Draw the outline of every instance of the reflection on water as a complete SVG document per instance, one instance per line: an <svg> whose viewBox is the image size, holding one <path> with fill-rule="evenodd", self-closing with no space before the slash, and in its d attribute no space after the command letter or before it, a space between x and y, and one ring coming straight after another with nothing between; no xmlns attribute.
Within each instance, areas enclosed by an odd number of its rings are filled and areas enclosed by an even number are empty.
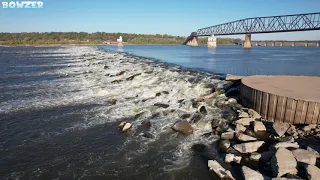
<svg viewBox="0 0 320 180"><path fill-rule="evenodd" d="M216 54L216 48L208 48L208 54Z"/></svg>
<svg viewBox="0 0 320 180"><path fill-rule="evenodd" d="M143 56L158 59L165 62L172 63L191 68L199 68L207 71L226 74L228 73L240 75L246 75L265 74L269 75L273 74L300 75L311 75L320 76L320 71L316 68L320 67L320 47L292 47L266 46L255 46L250 49L245 49L241 46L220 46L208 49L206 46L193 47L178 45L131 45L129 46L125 46L120 49L114 46L101 46L101 48L108 49L115 51L128 52L139 56Z"/></svg>

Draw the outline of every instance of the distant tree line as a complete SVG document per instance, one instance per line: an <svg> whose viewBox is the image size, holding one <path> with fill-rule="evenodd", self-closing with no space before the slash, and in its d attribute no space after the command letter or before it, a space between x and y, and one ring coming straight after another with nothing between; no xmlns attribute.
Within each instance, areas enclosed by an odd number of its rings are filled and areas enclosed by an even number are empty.
<svg viewBox="0 0 320 180"><path fill-rule="evenodd" d="M36 32L29 33L0 33L0 44L13 45L23 45L28 44L28 45L51 44L101 44L107 42L115 42L121 35L124 42L135 44L182 44L186 38L182 36L175 36L164 34L165 35L157 34L152 35L144 34L116 33L97 32L93 33L79 32L46 32L42 33ZM234 39L226 38L217 38L217 44L235 44ZM207 44L207 38L199 38L199 44Z"/></svg>

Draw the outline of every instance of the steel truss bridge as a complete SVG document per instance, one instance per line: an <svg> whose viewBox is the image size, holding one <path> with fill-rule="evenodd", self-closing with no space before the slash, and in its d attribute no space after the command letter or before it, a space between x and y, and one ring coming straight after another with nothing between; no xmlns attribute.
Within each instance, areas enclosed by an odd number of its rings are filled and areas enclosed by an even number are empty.
<svg viewBox="0 0 320 180"><path fill-rule="evenodd" d="M290 15L274 16L262 17L248 18L230 22L204 28L197 30L196 36L200 36L223 35L248 34L266 33L285 32L301 31L316 30L320 30L320 11L315 13L299 14Z"/></svg>

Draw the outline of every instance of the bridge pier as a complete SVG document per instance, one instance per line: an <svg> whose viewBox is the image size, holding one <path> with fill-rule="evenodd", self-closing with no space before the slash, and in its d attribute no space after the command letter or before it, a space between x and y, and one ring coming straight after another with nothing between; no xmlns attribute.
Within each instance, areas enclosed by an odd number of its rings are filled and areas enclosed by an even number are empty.
<svg viewBox="0 0 320 180"><path fill-rule="evenodd" d="M210 48L216 48L217 44L216 42L216 38L213 34L212 36L208 37L207 47Z"/></svg>
<svg viewBox="0 0 320 180"><path fill-rule="evenodd" d="M245 37L244 48L251 48L251 34L246 34Z"/></svg>
<svg viewBox="0 0 320 180"><path fill-rule="evenodd" d="M292 42L292 46L295 46L295 42Z"/></svg>

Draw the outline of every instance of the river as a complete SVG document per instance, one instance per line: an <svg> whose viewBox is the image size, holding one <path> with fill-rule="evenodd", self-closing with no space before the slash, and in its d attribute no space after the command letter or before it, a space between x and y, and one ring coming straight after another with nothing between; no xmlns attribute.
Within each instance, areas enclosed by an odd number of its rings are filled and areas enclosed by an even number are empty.
<svg viewBox="0 0 320 180"><path fill-rule="evenodd" d="M191 68L197 68L216 73L242 75L246 76L251 75L303 75L320 76L320 72L317 67L320 67L320 47L307 47L297 46L293 47L283 46L254 46L250 49L245 49L241 46L219 46L215 49L209 49L204 46L194 47L178 45L165 46L159 45L140 45L138 46L126 46L122 47L110 46L101 46L105 49L110 49L115 51L131 53L139 56L143 56L158 59L165 62L172 63Z"/></svg>
<svg viewBox="0 0 320 180"><path fill-rule="evenodd" d="M0 47L0 164L0 179L173 179L213 179L206 165L208 159L215 159L223 164L223 159L218 157L215 143L217 139L215 135L203 136L203 130L195 123L193 135L185 136L170 130L174 121L189 113L195 113L196 109L187 111L179 107L179 100L197 97L209 93L208 83L217 87L224 84L215 73L229 73L242 75L261 74L289 74L320 75L320 49L315 47L255 47L248 51L236 46L224 46L209 50L204 47L195 48L183 46L126 46L122 48L107 46L67 46L65 47ZM116 127L122 121L132 122L133 128L129 133L121 133ZM214 113L205 116L202 120L215 118L222 119L223 110L213 107ZM157 107L153 105L160 102L168 104L169 108ZM181 68L177 65L193 68L200 68L207 72ZM112 52L110 50L130 53L147 58ZM238 167L229 167L232 171L237 178ZM143 122L148 119L153 126L146 127ZM148 133L148 138L142 135Z"/></svg>

